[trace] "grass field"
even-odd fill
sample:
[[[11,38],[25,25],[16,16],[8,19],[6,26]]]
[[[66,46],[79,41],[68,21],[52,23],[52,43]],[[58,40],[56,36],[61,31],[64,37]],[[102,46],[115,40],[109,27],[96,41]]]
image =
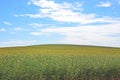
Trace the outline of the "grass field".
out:
[[[0,80],[120,80],[120,48],[100,47],[92,46],[88,46],[70,45],[40,45],[38,46],[17,47],[5,48],[0,48]]]

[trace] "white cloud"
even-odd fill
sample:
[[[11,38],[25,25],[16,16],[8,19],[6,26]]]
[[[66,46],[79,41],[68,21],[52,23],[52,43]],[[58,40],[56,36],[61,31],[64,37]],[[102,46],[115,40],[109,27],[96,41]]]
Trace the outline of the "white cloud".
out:
[[[31,31],[31,35],[42,35],[53,34],[53,33],[56,34],[56,33],[61,35],[64,36],[64,39],[61,40],[62,43],[68,43],[72,44],[70,43],[77,44],[90,45],[94,45],[109,46],[120,47],[120,26],[119,28],[120,24],[118,23],[112,23],[114,24],[110,24],[98,25],[100,26],[96,25],[86,26],[70,27],[61,27],[51,28],[41,29],[40,31],[32,32]],[[54,35],[52,36],[56,37]],[[116,37],[114,36],[117,35]]]
[[[108,22],[112,23],[110,22],[115,22],[118,20],[108,17],[110,18],[106,17],[100,17],[100,18],[98,17],[94,14],[93,13],[89,14],[83,14],[82,11],[83,10],[82,5],[84,4],[77,2],[72,4],[70,3],[64,2],[60,4],[61,3],[56,3],[56,2],[52,0],[53,1],[43,0],[31,0],[31,3],[30,1],[29,5],[32,4],[36,6],[40,7],[39,12],[35,14],[22,14],[19,16],[28,16],[32,18],[49,18],[56,21],[65,22],[81,23],[82,24],[94,23],[98,22],[102,23],[100,22],[104,23]],[[110,5],[109,1],[108,3],[107,1],[105,6],[107,7],[109,3],[109,5]],[[75,10],[78,9],[77,11]]]
[[[6,25],[11,26],[9,25],[13,25],[9,22],[6,21],[2,22]]]
[[[27,4],[30,5],[34,5],[39,7],[38,12],[39,13],[33,14],[28,14],[30,13],[18,15],[21,16],[27,16],[31,18],[48,18],[56,21],[65,22],[77,23],[81,24],[98,23],[108,23],[110,24],[96,25],[81,26],[67,27],[51,27],[42,29],[40,28],[40,30],[34,31],[29,34],[33,35],[37,35],[35,36],[43,35],[56,34],[56,33],[61,35],[65,37],[59,42],[63,43],[67,43],[82,44],[95,45],[116,46],[120,47],[120,22],[120,18],[115,18],[104,16],[103,17],[99,17],[93,13],[87,14],[86,14],[81,11],[85,10],[82,8],[83,4],[81,3],[69,3],[65,2],[61,3],[57,3],[53,0],[30,0],[32,1]],[[111,7],[111,2],[107,1],[105,2],[101,2],[96,6],[103,7]],[[30,25],[34,27],[39,27],[41,26],[41,24],[35,23],[31,24]],[[55,37],[58,37],[56,36],[52,35]],[[116,36],[117,35],[119,36]]]
[[[45,35],[43,34],[47,35],[45,34],[49,35],[49,33],[47,32],[30,32],[31,35],[39,36],[40,35]]]
[[[9,29],[9,33],[11,34],[15,34],[19,32],[26,32],[31,30],[27,28],[18,27],[14,27],[14,28]]]
[[[118,0],[118,4],[120,4],[120,0]]]
[[[83,3],[77,2],[75,3],[77,7],[79,7],[83,6]]]
[[[28,40],[24,41],[26,40],[8,40],[10,41],[0,42],[0,45],[1,43],[0,47],[4,47],[15,46],[22,46],[29,45],[38,44],[38,41],[34,40],[26,41]]]
[[[47,25],[49,24],[45,24],[37,23],[32,23],[28,25],[32,26],[33,28],[37,28],[42,27]]]
[[[3,32],[7,30],[4,28],[0,28],[0,32]]]
[[[96,6],[101,7],[111,7],[111,2],[107,1],[108,2],[101,2]]]
[[[31,29],[27,28],[19,27],[15,27],[10,30],[14,32],[15,30],[15,32],[20,31],[31,31]]]
[[[24,31],[25,29],[20,27],[16,27],[12,30],[17,31]]]

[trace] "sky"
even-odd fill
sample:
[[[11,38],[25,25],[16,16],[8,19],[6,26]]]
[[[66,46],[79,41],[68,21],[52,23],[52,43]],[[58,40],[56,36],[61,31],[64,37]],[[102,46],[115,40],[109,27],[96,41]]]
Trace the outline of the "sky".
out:
[[[87,45],[103,46],[114,47],[120,47],[120,0],[0,0],[0,47],[21,46],[31,45],[48,44],[68,44]]]

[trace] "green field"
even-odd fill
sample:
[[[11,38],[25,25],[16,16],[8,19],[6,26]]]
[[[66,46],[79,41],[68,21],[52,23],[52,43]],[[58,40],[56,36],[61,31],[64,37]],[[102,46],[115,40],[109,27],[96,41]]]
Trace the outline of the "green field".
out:
[[[0,80],[120,80],[120,48],[103,47],[91,46],[70,45],[39,45],[37,46],[32,46],[20,47],[16,47],[0,48]]]

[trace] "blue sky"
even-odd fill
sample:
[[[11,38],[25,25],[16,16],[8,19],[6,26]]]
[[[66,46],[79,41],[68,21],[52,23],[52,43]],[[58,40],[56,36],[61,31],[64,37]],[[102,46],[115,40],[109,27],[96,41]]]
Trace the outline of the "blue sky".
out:
[[[120,0],[89,0],[91,1],[85,0],[1,0],[0,3],[0,47],[17,46],[33,45],[40,44],[70,44],[89,45],[105,46],[116,47],[120,47]]]

